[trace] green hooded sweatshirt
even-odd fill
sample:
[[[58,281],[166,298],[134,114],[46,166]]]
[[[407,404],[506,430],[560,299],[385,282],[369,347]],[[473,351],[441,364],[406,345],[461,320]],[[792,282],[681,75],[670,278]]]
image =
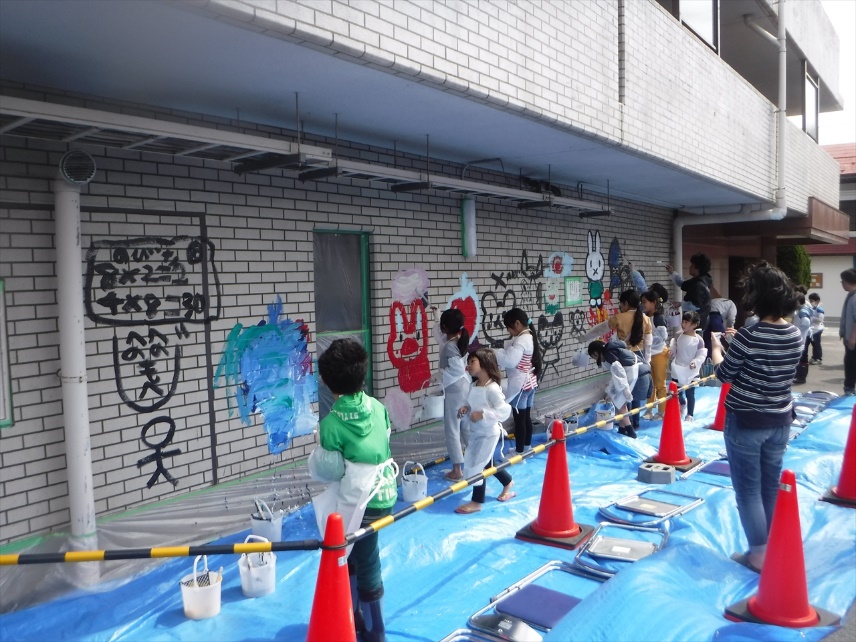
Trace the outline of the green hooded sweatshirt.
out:
[[[329,414],[320,423],[320,432],[321,446],[327,450],[341,452],[344,459],[357,463],[380,465],[391,457],[389,442],[390,422],[386,408],[376,399],[361,391],[352,395],[342,395],[334,403]],[[392,469],[386,468],[380,489],[368,504],[368,508],[383,509],[392,507],[397,499],[397,484]]]

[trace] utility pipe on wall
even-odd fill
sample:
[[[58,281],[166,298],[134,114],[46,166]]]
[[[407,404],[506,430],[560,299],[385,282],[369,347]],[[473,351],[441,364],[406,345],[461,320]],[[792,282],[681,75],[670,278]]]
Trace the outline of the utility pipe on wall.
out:
[[[673,222],[673,242],[675,250],[674,265],[677,271],[683,275],[683,230],[684,226],[729,223],[736,223],[783,219],[787,214],[785,179],[785,133],[787,121],[787,55],[785,13],[785,0],[779,0],[778,9],[778,26],[776,42],[778,43],[778,99],[776,140],[775,144],[777,160],[777,185],[774,198],[775,204],[772,208],[751,213],[740,212],[732,214],[725,214],[710,216],[688,215],[678,215]],[[764,30],[745,18],[746,24],[756,30]],[[766,34],[772,39],[772,35]]]
[[[71,527],[70,549],[75,550],[94,550],[98,549],[92,475],[83,303],[83,282],[81,271],[80,188],[58,178],[53,183],[55,198],[55,231],[58,313],[63,411],[66,452],[66,465]],[[75,579],[86,586],[99,580],[99,568],[96,562],[80,564]]]

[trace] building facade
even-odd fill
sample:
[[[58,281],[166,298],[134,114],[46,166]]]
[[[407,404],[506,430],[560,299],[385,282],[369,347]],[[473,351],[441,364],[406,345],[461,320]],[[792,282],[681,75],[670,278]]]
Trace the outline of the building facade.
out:
[[[480,345],[505,337],[500,314],[513,305],[527,310],[546,358],[542,390],[590,380],[597,370],[571,364],[587,329],[615,310],[617,295],[631,285],[630,263],[652,282],[668,280],[663,266],[700,248],[714,256],[717,283],[727,283],[729,256],[765,257],[798,225],[805,238],[841,243],[837,209],[838,164],[816,145],[816,111],[839,109],[837,38],[818,2],[736,2],[710,2],[709,23],[675,0],[572,2],[235,1],[26,3],[10,0],[0,5],[2,84],[0,103],[0,267],[5,305],[4,427],[0,433],[0,543],[57,530],[85,536],[80,514],[101,517],[304,459],[315,442],[311,428],[329,400],[313,401],[313,360],[337,336],[354,336],[371,350],[371,390],[389,409],[396,432],[420,425],[420,401],[437,360],[430,308],[460,307]],[[788,115],[805,113],[803,130],[776,117],[776,50],[758,28],[774,39],[779,20],[788,20],[787,81],[801,99],[788,100]],[[818,82],[813,102],[803,97],[806,77]],[[674,240],[676,219],[696,232]],[[82,487],[89,487],[93,511],[80,506]]]

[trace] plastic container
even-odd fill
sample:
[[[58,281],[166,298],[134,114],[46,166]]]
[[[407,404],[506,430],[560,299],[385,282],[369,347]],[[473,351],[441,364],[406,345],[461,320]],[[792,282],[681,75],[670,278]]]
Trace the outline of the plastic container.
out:
[[[221,598],[222,576],[219,572],[208,571],[207,556],[196,556],[192,573],[184,576],[181,580],[180,584],[184,613],[187,618],[197,620],[209,618],[219,614],[221,607]],[[204,559],[204,569],[202,573],[198,573],[198,563],[200,559]]]
[[[611,419],[615,414],[615,409],[612,403],[601,401],[594,406],[596,421],[602,421]],[[609,431],[613,430],[614,425],[614,421],[607,421],[603,426],[599,428],[600,430]]]
[[[251,514],[251,524],[252,534],[261,537],[270,542],[280,542],[282,538],[282,532],[283,512],[280,510],[277,515],[273,514],[267,505],[263,500],[256,500],[259,511],[255,512]]]
[[[402,493],[404,501],[411,503],[418,501],[427,497],[427,477],[421,464],[409,461],[404,463],[403,471],[412,470],[411,474],[402,474]],[[417,468],[421,473],[416,472]]]
[[[444,395],[441,387],[437,389],[429,389],[424,397],[422,401],[422,420],[442,419],[444,415]]]
[[[261,597],[274,592],[276,587],[276,555],[270,551],[261,553],[245,553],[240,556],[238,563],[242,592],[246,597],[253,598]],[[245,542],[256,541],[269,542],[266,538],[251,534],[246,537]]]

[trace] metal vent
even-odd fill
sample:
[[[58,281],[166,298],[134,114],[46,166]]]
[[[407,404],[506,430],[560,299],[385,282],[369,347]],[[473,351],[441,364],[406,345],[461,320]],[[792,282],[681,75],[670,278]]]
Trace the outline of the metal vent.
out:
[[[87,184],[94,178],[96,170],[96,165],[94,159],[86,151],[74,150],[64,154],[59,163],[59,168],[61,176],[69,183],[73,185],[83,185]]]

